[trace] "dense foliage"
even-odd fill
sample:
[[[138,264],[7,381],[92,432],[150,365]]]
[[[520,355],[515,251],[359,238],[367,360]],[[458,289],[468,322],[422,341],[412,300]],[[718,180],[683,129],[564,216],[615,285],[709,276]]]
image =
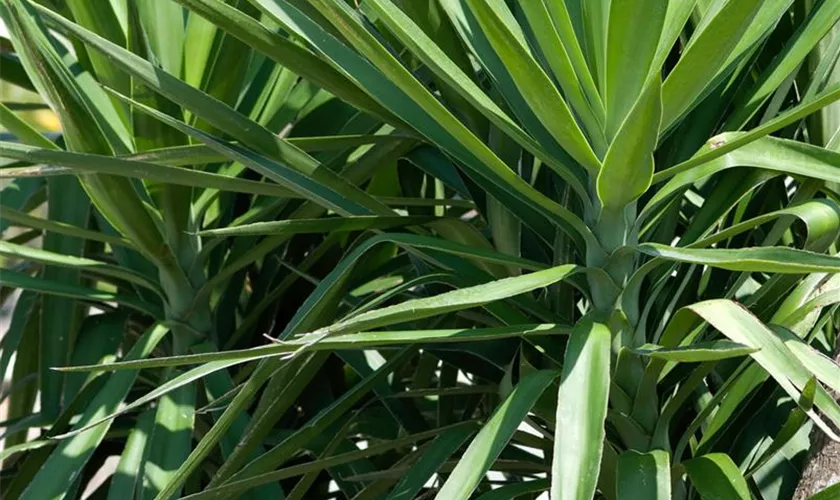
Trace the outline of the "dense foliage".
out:
[[[0,0],[0,13],[11,38],[0,40],[3,81],[35,92],[60,120],[61,133],[45,136],[26,119],[31,105],[0,103],[2,200],[2,300],[15,304],[0,356],[0,373],[7,373],[0,493],[4,499],[82,498],[493,499],[532,498],[549,491],[552,499],[792,498],[809,452],[812,428],[838,440],[840,368],[831,358],[838,343],[840,192],[840,85],[835,77],[840,38],[831,34],[840,14],[840,1],[824,0]]]

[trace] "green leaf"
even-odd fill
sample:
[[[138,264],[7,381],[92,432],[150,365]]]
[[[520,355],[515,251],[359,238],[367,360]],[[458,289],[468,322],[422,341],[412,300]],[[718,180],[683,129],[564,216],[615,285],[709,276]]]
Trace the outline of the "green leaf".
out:
[[[206,457],[208,452],[218,443],[225,461],[213,478],[226,477],[224,470],[237,470],[247,460],[252,460],[264,451],[262,444],[267,437],[271,427],[291,405],[295,397],[300,395],[304,387],[324,362],[326,355],[306,357],[305,369],[297,370],[297,365],[292,362],[281,369],[283,375],[292,373],[295,378],[291,380],[273,371],[274,365],[267,363],[261,365],[244,385],[235,387],[229,373],[221,371],[208,375],[203,382],[208,398],[219,402],[236,391],[235,395],[222,414],[214,418],[214,425],[200,440],[186,459],[180,465],[171,482],[176,482],[191,471],[192,464],[199,463]],[[278,409],[276,414],[266,410],[261,403],[250,418],[245,412],[267,377],[270,381],[268,387],[263,391],[260,402],[271,401],[271,409]],[[251,496],[274,498],[283,494],[279,484],[263,486]],[[206,343],[192,348],[197,352],[214,352],[213,348]],[[272,392],[272,383],[282,386],[283,393],[278,394]]]
[[[757,247],[734,249],[694,249],[675,247],[653,243],[646,243],[636,247],[641,253],[671,261],[699,264],[735,271],[774,273],[787,273],[840,272],[840,258],[833,256],[784,247]]]
[[[108,422],[121,415],[136,409],[198,380],[208,375],[242,362],[236,358],[234,360],[209,362],[180,374],[161,384],[153,390],[116,410],[112,409],[105,414],[99,413],[95,420],[85,422],[85,426],[78,426],[69,432],[53,436],[57,439],[64,439],[73,438],[81,435]],[[122,370],[133,374],[130,367],[125,367],[129,370]],[[94,365],[100,367],[107,367],[115,365]]]
[[[46,498],[64,497],[67,486],[79,475],[110,427],[110,421],[106,421],[90,427],[91,422],[96,422],[117,409],[133,385],[138,371],[125,371],[110,375],[107,382],[91,401],[81,418],[74,426],[75,429],[87,429],[61,441],[21,496],[23,500],[38,500]],[[127,361],[146,358],[169,331],[167,327],[160,325],[155,325],[144,333],[126,356]]]
[[[631,109],[638,106],[647,107],[636,101],[645,99],[642,95],[650,85],[649,75],[658,73],[660,69],[652,67],[669,2],[665,0],[612,0],[609,7],[609,23],[606,41],[606,86],[605,90],[606,118],[606,138],[612,141],[625,121],[631,121],[643,130],[638,135],[652,135],[654,144],[650,147],[651,153],[658,134],[661,106],[659,102],[659,77],[653,78],[656,82],[656,112],[650,123],[646,122],[638,123],[639,117],[631,116]]]
[[[411,348],[406,348],[391,356],[387,361],[313,417],[307,424],[282,441],[267,452],[251,462],[243,469],[232,477],[233,481],[241,480],[273,470],[288,460],[292,454],[312,440],[314,436],[324,432],[340,418],[346,414],[358,401],[395,370],[401,366],[414,354],[415,350]]]
[[[39,413],[34,413],[39,388],[36,384],[26,383],[27,378],[37,380],[39,367],[39,338],[38,333],[41,302],[33,292],[23,291],[19,297],[11,324],[4,337],[3,356],[12,347],[13,336],[18,336],[15,347],[15,360],[9,383],[13,386],[18,385],[17,390],[9,391],[6,416],[10,419],[19,419],[17,424],[9,426],[4,434],[4,446],[9,447],[26,442],[27,434],[24,430],[44,420]],[[16,482],[14,490],[18,496],[26,485],[25,481]],[[40,455],[45,456],[49,452],[43,451]],[[4,270],[0,277],[8,273]],[[6,342],[10,342],[7,348]]]
[[[149,280],[144,276],[131,270],[90,259],[43,250],[36,248],[0,241],[0,254],[24,260],[38,262],[46,265],[94,273],[104,276],[115,277],[140,286],[152,291],[162,297],[162,292],[158,284]],[[49,281],[50,277],[45,275],[44,279]]]
[[[2,216],[9,210],[13,211],[30,209],[32,204],[40,204],[45,196],[45,183],[43,179],[31,178],[17,178],[9,181],[7,185],[0,192],[0,208],[0,234],[4,234],[10,224]],[[2,175],[2,169],[0,169],[0,175]]]
[[[227,157],[218,153],[209,146],[202,144],[190,144],[192,145],[164,147],[122,156],[123,159],[174,166],[189,166],[197,164],[219,163],[228,161]],[[342,150],[369,145],[401,144],[405,142],[412,142],[416,140],[410,137],[396,134],[384,135],[348,134],[343,135],[316,137],[293,137],[288,139],[289,143],[307,152],[316,152]]]
[[[526,224],[545,230],[547,221],[559,225],[581,244],[592,234],[579,219],[559,204],[540,193],[513,172],[477,137],[473,134],[432,95],[392,54],[382,47],[348,10],[347,5],[319,2],[319,11],[329,12],[331,21],[341,25],[343,34],[379,71],[335,39],[293,7],[264,0],[256,0],[261,8],[287,28],[305,39],[365,86],[377,90],[377,97],[424,135],[461,161],[477,182],[499,199],[504,200]]]
[[[393,242],[431,262],[446,267],[436,256],[427,254],[421,250],[427,249],[449,254],[464,256],[479,263],[494,262],[531,270],[544,268],[537,263],[524,259],[508,256],[501,253],[449,242],[439,238],[401,233],[383,233],[366,240],[342,260],[340,264],[319,284],[314,293],[310,295],[303,307],[299,310],[287,326],[286,332],[297,327],[299,318],[308,313],[311,307],[322,307],[330,301],[322,298],[338,292],[341,285],[360,259],[373,248],[384,243]],[[233,272],[251,263],[254,259],[249,256],[227,266],[207,283],[198,294],[209,293],[212,287],[227,280]],[[261,257],[265,251],[275,248],[286,236],[280,236],[265,239],[253,252]]]
[[[492,416],[477,434],[436,496],[436,500],[465,500],[469,498],[483,477],[506,446],[511,437],[543,392],[559,374],[555,371],[541,370],[533,373],[522,379],[494,412]]]
[[[602,167],[597,177],[597,188],[598,196],[605,209],[612,212],[618,212],[628,204],[642,195],[650,186],[654,171],[653,153],[656,147],[661,111],[660,83],[658,74],[649,79],[639,98],[627,113],[626,117],[617,128],[615,137],[608,150]]]
[[[58,115],[61,121],[65,140],[72,149],[90,149],[95,150],[116,148],[120,150],[126,149],[129,140],[125,123],[119,118],[116,109],[89,72],[70,73],[67,67],[79,63],[76,58],[44,31],[30,3],[4,1],[0,11],[14,40],[16,53],[41,96]],[[84,136],[81,132],[85,118],[89,134]]]
[[[215,237],[236,236],[284,235],[335,232],[346,232],[376,229],[388,229],[398,227],[421,225],[433,222],[438,218],[419,216],[347,216],[349,217],[310,219],[293,219],[280,221],[260,222],[200,231],[198,235]]]
[[[381,443],[374,444],[362,450],[357,450],[328,457],[306,463],[294,465],[239,481],[233,481],[217,488],[211,488],[199,493],[185,497],[185,499],[195,500],[220,497],[233,494],[239,494],[257,486],[316,471],[320,471],[333,466],[352,462],[361,458],[376,455],[426,439],[455,430],[466,428],[473,432],[475,427],[475,421],[465,421],[445,427],[417,433]]]
[[[809,497],[808,500],[832,500],[836,498],[840,493],[840,483],[833,485],[826,488],[812,496]]]
[[[216,362],[236,364],[266,358],[280,356],[305,349],[309,351],[325,351],[349,349],[364,349],[411,344],[459,343],[464,342],[494,340],[522,336],[564,335],[569,333],[569,327],[555,324],[541,324],[539,325],[518,325],[489,328],[468,328],[436,330],[374,331],[331,336],[321,339],[314,343],[306,336],[290,341],[277,341],[272,345],[240,350],[229,350],[220,352],[167,357],[147,360],[83,366],[61,367],[55,369],[62,371],[71,372],[105,371],[176,366]]]
[[[111,5],[107,3],[100,5],[94,5],[84,0],[67,0],[66,5],[77,23],[91,30],[96,31],[106,38],[119,45],[125,45],[126,39]],[[128,91],[130,83],[126,75],[118,71],[108,59],[99,54],[88,54],[98,80],[122,91]],[[121,118],[127,122],[128,118],[127,110],[118,108]]]
[[[508,484],[495,489],[481,495],[477,500],[508,500],[513,499],[525,494],[542,492],[548,490],[550,486],[550,481],[546,478],[541,479],[537,479],[521,482]]]
[[[603,96],[605,94],[607,41],[609,28],[610,9],[612,0],[579,0],[582,30],[582,44],[585,49],[591,71]]]
[[[184,11],[172,0],[140,0],[136,2],[139,20],[144,29],[147,43],[154,58],[163,70],[176,75],[181,73],[184,55],[184,51],[180,48],[184,45]],[[110,86],[125,94],[125,90]],[[100,33],[100,30],[91,30]]]
[[[195,470],[234,424],[236,419],[246,410],[262,386],[268,382],[248,428],[232,453],[213,476],[208,486],[211,490],[228,479],[248,461],[263,455],[261,443],[268,435],[274,425],[302,393],[314,374],[322,367],[328,355],[324,354],[299,358],[285,365],[281,361],[263,362],[258,365],[254,373],[238,392],[225,411],[208,433],[204,436],[180,468],[169,488],[175,489]]]
[[[829,199],[814,199],[800,204],[794,203],[786,208],[766,213],[733,225],[688,245],[691,248],[702,248],[731,238],[735,236],[754,229],[765,223],[773,221],[783,221],[786,215],[795,217],[804,223],[808,231],[808,238],[805,244],[806,249],[818,246],[824,248],[837,237],[837,229],[840,225],[840,205]]]
[[[17,137],[19,141],[25,144],[50,149],[59,149],[56,145],[37,131],[28,123],[18,116],[4,104],[0,103],[0,122],[6,129]]]
[[[0,219],[8,221],[10,226],[27,227],[43,230],[59,234],[87,240],[96,241],[112,245],[119,245],[131,248],[132,246],[129,241],[121,237],[87,229],[71,225],[66,223],[45,218],[35,217],[8,207],[4,207],[0,213]]]
[[[0,276],[0,284],[7,286],[29,290],[45,294],[94,302],[114,302],[125,305],[140,312],[147,314],[154,318],[163,318],[163,312],[158,306],[144,302],[134,296],[111,293],[77,285],[70,285],[65,283],[36,278],[24,273],[4,269]],[[67,363],[52,365],[56,367]]]
[[[604,422],[606,417],[610,379],[610,357],[611,331],[606,325],[597,322],[586,316],[573,330],[564,356],[563,373],[558,398],[553,461],[551,494],[554,499],[563,500],[570,499],[581,500],[593,498],[596,490],[605,435]]]
[[[180,75],[184,81],[196,88],[202,89],[205,82],[205,74],[208,70],[208,65],[212,68],[213,60],[219,48],[221,36],[218,29],[213,23],[195,10],[187,15],[182,34],[183,38],[183,66],[181,71],[169,72],[175,75]],[[238,25],[234,17],[235,13],[251,21],[253,27],[262,27],[256,20],[252,19],[237,9],[220,1],[221,5],[231,12],[227,17],[231,25]],[[171,4],[176,2],[166,2]]]
[[[494,85],[489,91],[499,94],[510,107],[511,112],[516,115],[522,125],[537,141],[550,150],[553,155],[577,174],[584,174],[583,170],[557,143],[548,130],[544,127],[519,90],[510,72],[494,49],[486,34],[478,26],[478,22],[464,0],[439,2],[441,9],[459,37],[465,51],[469,51],[477,60],[482,69],[465,67],[475,81],[480,81],[475,71],[483,71]],[[500,2],[495,2],[498,11],[512,31],[517,40],[524,44],[523,40],[525,35],[522,29],[515,24],[510,12],[504,9],[498,9]]]
[[[793,459],[806,450],[809,425],[836,433],[840,407],[827,393],[836,387],[840,368],[823,354],[833,340],[840,293],[826,276],[839,271],[834,247],[840,228],[837,109],[814,112],[840,99],[832,74],[840,46],[824,35],[839,11],[833,3],[786,0],[438,0],[107,0],[101,13],[87,0],[0,0],[10,39],[0,37],[3,80],[32,87],[42,102],[20,103],[16,90],[0,109],[0,178],[14,179],[2,189],[0,302],[23,290],[0,355],[3,370],[15,359],[8,395],[10,421],[2,423],[13,456],[0,479],[4,497],[17,498],[29,487],[67,498],[90,494],[102,458],[123,453],[108,496],[271,499],[317,497],[337,484],[339,496],[361,500],[393,496],[447,495],[496,499],[538,495],[552,488],[571,498],[685,497],[706,495],[680,462],[714,452],[727,453],[747,477],[752,495],[783,498],[799,475]],[[45,418],[33,406],[42,389],[45,351],[69,358],[58,420]],[[513,407],[503,397],[537,370],[564,369],[562,390]],[[113,363],[153,318],[178,331],[144,360]],[[83,411],[109,379],[142,370],[123,398],[89,421]],[[56,470],[54,448],[109,425],[108,431],[67,463],[55,484],[47,484],[45,464]],[[47,199],[77,177],[96,207]],[[69,316],[41,307],[44,295],[57,295],[85,321],[77,331]],[[118,316],[127,320],[125,332],[87,327]],[[492,422],[464,456],[463,438],[490,418]],[[44,344],[36,327],[49,315],[47,331],[70,344]],[[43,235],[69,244],[41,247]],[[465,423],[426,431],[434,421]],[[39,427],[44,437],[16,446]],[[69,277],[44,279],[41,269]]]
[[[115,312],[89,316],[85,318],[79,330],[78,336],[74,343],[74,347],[71,359],[71,365],[86,365],[114,361],[119,348],[124,339],[126,316],[123,312]],[[72,402],[85,386],[92,382],[99,374],[69,373],[65,380],[63,400],[67,402]]]
[[[452,429],[438,436],[432,444],[425,451],[417,463],[413,465],[409,473],[403,476],[400,480],[391,490],[386,500],[409,500],[414,499],[428,481],[447,459],[472,435],[474,430],[468,427],[461,427]]]
[[[577,125],[565,101],[559,92],[520,40],[516,37],[500,11],[505,8],[503,3],[472,0],[465,0],[467,4],[496,52],[509,71],[517,87],[542,124],[559,144],[576,160],[593,173],[598,171],[600,162],[589,142]],[[591,123],[589,133],[596,150],[605,148],[602,132],[596,123]]]
[[[840,99],[840,85],[836,85],[811,99],[791,108],[773,119],[766,122],[747,132],[727,132],[714,137],[691,158],[654,175],[654,183],[660,182],[668,178],[698,165],[711,161],[800,120]]]
[[[787,445],[802,428],[807,422],[807,416],[803,410],[799,408],[794,408],[790,414],[782,427],[774,437],[771,445],[751,464],[750,469],[745,475],[748,480],[755,472],[759,470]],[[809,392],[808,387],[813,387],[811,392],[811,407],[816,386],[816,378],[811,379],[812,384],[806,387],[803,391],[803,399]],[[799,403],[802,406],[807,406],[807,401],[806,404]]]
[[[0,77],[3,81],[30,91],[37,92],[36,88],[27,74],[26,71],[19,58],[5,50],[0,53],[0,61],[4,66],[4,72]]]
[[[361,331],[368,329],[437,315],[487,304],[551,285],[567,278],[582,269],[574,265],[564,265],[520,276],[503,279],[484,284],[444,293],[431,297],[407,301],[399,304],[366,312],[324,328],[314,331],[313,335],[318,336]]]
[[[662,450],[656,450],[646,453],[640,453],[629,449],[620,455],[618,461],[618,467],[617,500],[644,500],[648,499],[665,500],[671,499],[671,482],[669,453]]]
[[[5,460],[14,455],[21,452],[42,448],[53,445],[55,442],[45,439],[43,440],[34,440],[11,446],[5,447],[0,453],[0,459]]]
[[[400,121],[369,95],[357,87],[355,83],[323,61],[313,52],[277,33],[241,11],[219,0],[176,0],[182,5],[213,23],[240,40],[289,69],[339,97],[392,123]],[[190,67],[190,57],[185,63]]]
[[[737,167],[752,167],[786,175],[795,175],[834,182],[840,181],[840,171],[836,167],[840,154],[827,149],[797,142],[769,137],[765,137],[750,143],[713,160],[689,168],[676,175],[649,200],[640,216],[639,221],[647,219],[655,208],[687,186],[720,172]]]
[[[192,436],[195,417],[195,386],[187,385],[163,395],[158,402],[151,439],[147,444],[143,474],[143,497],[152,499],[170,482],[192,449]],[[177,491],[170,499],[180,495]]]
[[[604,114],[603,103],[598,86],[603,81],[595,82],[595,71],[590,69],[584,53],[584,47],[587,43],[574,31],[579,27],[574,24],[580,20],[579,5],[573,5],[578,2],[556,2],[543,0],[559,36],[568,53],[575,74],[580,81],[589,101],[600,115]]]
[[[813,374],[833,391],[840,391],[840,365],[835,361],[821,353],[801,340],[801,339],[788,329],[778,325],[771,325],[770,327],[775,334],[783,341],[785,345],[796,357],[809,372]]]
[[[49,10],[38,7],[39,12],[44,16],[45,21],[81,40],[90,48],[107,56],[124,71],[159,93],[227,132],[247,145],[255,144],[257,148],[278,159],[282,159],[297,168],[314,170],[316,164],[312,159],[287,143],[275,134],[238,113],[225,104],[194,88],[170,74],[163,71],[144,59],[75,24]]]
[[[283,197],[295,197],[294,193],[283,187],[272,183],[259,182],[206,172],[120,158],[40,149],[0,141],[0,155],[46,165],[42,167],[30,167],[0,170],[0,176],[39,175],[50,175],[78,173],[100,173],[161,182],[186,186],[210,188],[236,192]],[[73,170],[55,170],[53,165],[66,167]]]
[[[41,411],[49,418],[55,418],[60,413],[63,375],[49,370],[52,366],[61,366],[68,363],[72,350],[71,339],[77,335],[81,320],[81,311],[75,301],[58,295],[44,296],[42,308],[50,313],[41,315],[40,337],[41,355]],[[15,245],[0,241],[0,253],[38,260],[43,263],[48,259],[52,263],[63,262],[63,266],[45,266],[40,274],[42,280],[77,286],[80,282],[79,266],[65,264],[82,254],[84,242],[80,239],[47,232],[42,246],[44,250],[32,249],[22,245]],[[84,226],[89,215],[89,201],[76,178],[52,178],[47,183],[47,206],[49,218],[70,224]],[[120,272],[112,268],[111,272]],[[91,262],[86,262],[90,268]]]
[[[650,344],[646,344],[632,351],[640,355],[672,362],[685,362],[689,363],[713,361],[744,356],[757,352],[759,349],[734,342],[721,340],[694,343],[688,346],[668,348]]]
[[[260,144],[265,150],[274,152],[273,156],[285,157],[282,163],[257,154],[250,150],[235,144],[228,144],[213,136],[145,105],[122,96],[121,98],[129,102],[138,110],[148,114],[180,131],[201,141],[231,159],[237,161],[296,193],[300,196],[343,214],[361,215],[368,213],[391,214],[390,210],[363,191],[328,168],[319,168],[315,160],[288,143],[279,148]],[[231,135],[242,135],[240,129],[236,127],[229,128]],[[221,108],[220,111],[238,116],[232,109]],[[250,129],[259,126],[253,123],[242,127]]]
[[[175,101],[204,120],[266,156],[261,156],[235,144],[228,145],[208,134],[158,111],[118,94],[124,100],[129,102],[137,109],[183,132],[196,138],[232,159],[240,162],[279,183],[292,183],[288,186],[305,192],[305,197],[322,200],[329,206],[351,213],[363,210],[359,205],[376,207],[382,210],[386,210],[359,189],[348,183],[330,169],[318,168],[318,163],[313,158],[262,126],[241,115],[223,103],[156,68],[150,63],[127,51],[47,10],[41,10],[47,20],[82,40],[92,48],[106,54],[125,71],[168,99]]]
[[[661,130],[666,131],[697,104],[705,91],[709,88],[748,28],[752,20],[760,12],[763,0],[743,0],[735,2],[727,2],[702,29],[695,33],[677,64],[663,83],[662,92],[663,113],[662,117]]]
[[[17,352],[28,323],[32,314],[37,312],[37,304],[38,295],[30,291],[24,291],[18,298],[10,315],[10,320],[2,340],[0,340],[0,374],[5,375],[10,364],[14,353]],[[8,272],[4,270],[3,273]]]
[[[30,74],[36,77],[36,85],[44,98],[58,114],[62,124],[63,137],[70,150],[104,154],[127,153],[130,140],[126,136],[125,124],[116,116],[116,112],[100,86],[85,72],[72,73],[67,66],[78,62],[63,51],[64,59],[55,51],[63,46],[51,43],[41,25],[34,5],[4,0],[0,5],[5,20],[15,36],[18,49]],[[162,237],[155,218],[156,214],[139,196],[134,186],[127,179],[105,175],[81,176],[82,183],[88,195],[109,223],[130,239],[140,251],[159,266],[174,284],[183,276],[173,267],[174,256]]]
[[[404,14],[392,4],[390,0],[373,0],[369,3],[382,21],[386,22],[389,29],[440,78],[448,84],[497,127],[524,148],[546,163],[565,180],[569,183],[584,202],[588,202],[586,190],[578,177],[565,166],[553,158],[548,151],[528,134],[506,113],[457,65],[436,45],[434,41],[414,24],[413,20]],[[537,4],[529,1],[528,6]]]
[[[669,53],[678,39],[684,28],[686,23],[695,7],[697,0],[669,0],[665,18],[662,28],[658,46],[652,67],[657,70],[661,69]]]
[[[564,2],[549,2],[553,5],[547,6],[543,0],[531,2],[521,2],[519,6],[525,15],[541,51],[554,77],[559,83],[573,110],[582,117],[588,129],[595,133],[601,134],[604,127],[604,111],[600,96],[596,88],[573,33]],[[558,18],[552,19],[551,11],[556,9]]]
[[[691,459],[682,464],[688,473],[693,485],[703,498],[713,500],[718,499],[722,500],[727,499],[749,500],[752,498],[747,484],[738,468],[728,455],[721,453],[714,453]]]
[[[819,43],[832,28],[840,18],[840,5],[834,2],[819,2],[809,13],[807,18],[775,57],[772,63],[757,77],[756,82],[739,100],[737,106],[728,119],[726,129],[732,130],[739,128],[755,114],[761,106],[791,74],[795,72],[803,61]]]
[[[149,410],[140,415],[130,433],[111,480],[107,500],[121,500],[129,496],[133,498],[141,490],[144,464],[144,453],[151,434],[154,423],[155,410]]]
[[[670,344],[686,331],[686,327],[695,324],[691,319],[691,315],[697,315],[734,342],[750,346],[759,350],[750,355],[777,383],[794,401],[800,401],[801,392],[807,385],[812,375],[777,335],[742,306],[729,300],[717,299],[696,303],[686,307],[677,312],[662,337],[664,344]],[[840,406],[828,393],[825,389],[818,385],[814,401],[815,408],[820,410],[820,415],[813,410],[805,411],[816,425],[834,439],[839,439],[824,420],[822,416],[835,423],[840,422]],[[650,376],[656,372],[649,367]]]

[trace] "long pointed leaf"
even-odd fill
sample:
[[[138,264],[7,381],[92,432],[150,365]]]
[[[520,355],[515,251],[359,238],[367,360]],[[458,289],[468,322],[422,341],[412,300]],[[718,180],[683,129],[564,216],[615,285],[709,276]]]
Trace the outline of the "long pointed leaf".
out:
[[[611,333],[608,327],[585,317],[573,330],[564,358],[563,373],[558,397],[551,492],[552,498],[559,500],[587,500],[593,497],[596,490],[605,435],[604,422],[606,417],[610,376],[610,353]]]

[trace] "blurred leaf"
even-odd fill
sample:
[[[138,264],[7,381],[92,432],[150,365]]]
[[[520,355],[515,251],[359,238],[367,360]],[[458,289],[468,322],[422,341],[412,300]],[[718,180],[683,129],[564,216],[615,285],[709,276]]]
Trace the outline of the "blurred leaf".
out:
[[[618,493],[617,498],[621,500],[646,499],[654,499],[663,500],[672,498],[671,493],[671,483],[669,457],[667,451],[657,450],[646,453],[639,453],[628,449],[619,456],[618,467]]]

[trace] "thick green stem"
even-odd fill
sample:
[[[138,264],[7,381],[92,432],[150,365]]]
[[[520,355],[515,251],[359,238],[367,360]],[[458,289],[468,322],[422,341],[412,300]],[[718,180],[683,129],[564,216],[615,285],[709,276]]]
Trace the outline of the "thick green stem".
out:
[[[185,278],[179,267],[177,270],[167,269],[161,269],[160,274],[163,288],[167,297],[166,319],[173,322],[173,355],[187,354],[190,347],[211,334],[212,326],[210,311],[209,297],[200,304],[194,305],[198,287]]]
[[[638,230],[635,224],[636,206],[635,201],[619,212],[602,211],[593,227],[593,232],[601,246],[602,253],[608,255],[603,262],[586,262],[591,267],[598,267],[604,270],[616,286],[623,292],[637,268],[637,260],[634,252],[629,250],[638,243],[639,236]],[[611,317],[621,306],[617,302],[614,289],[606,290],[603,282],[590,277],[589,282],[595,304],[601,314]]]

